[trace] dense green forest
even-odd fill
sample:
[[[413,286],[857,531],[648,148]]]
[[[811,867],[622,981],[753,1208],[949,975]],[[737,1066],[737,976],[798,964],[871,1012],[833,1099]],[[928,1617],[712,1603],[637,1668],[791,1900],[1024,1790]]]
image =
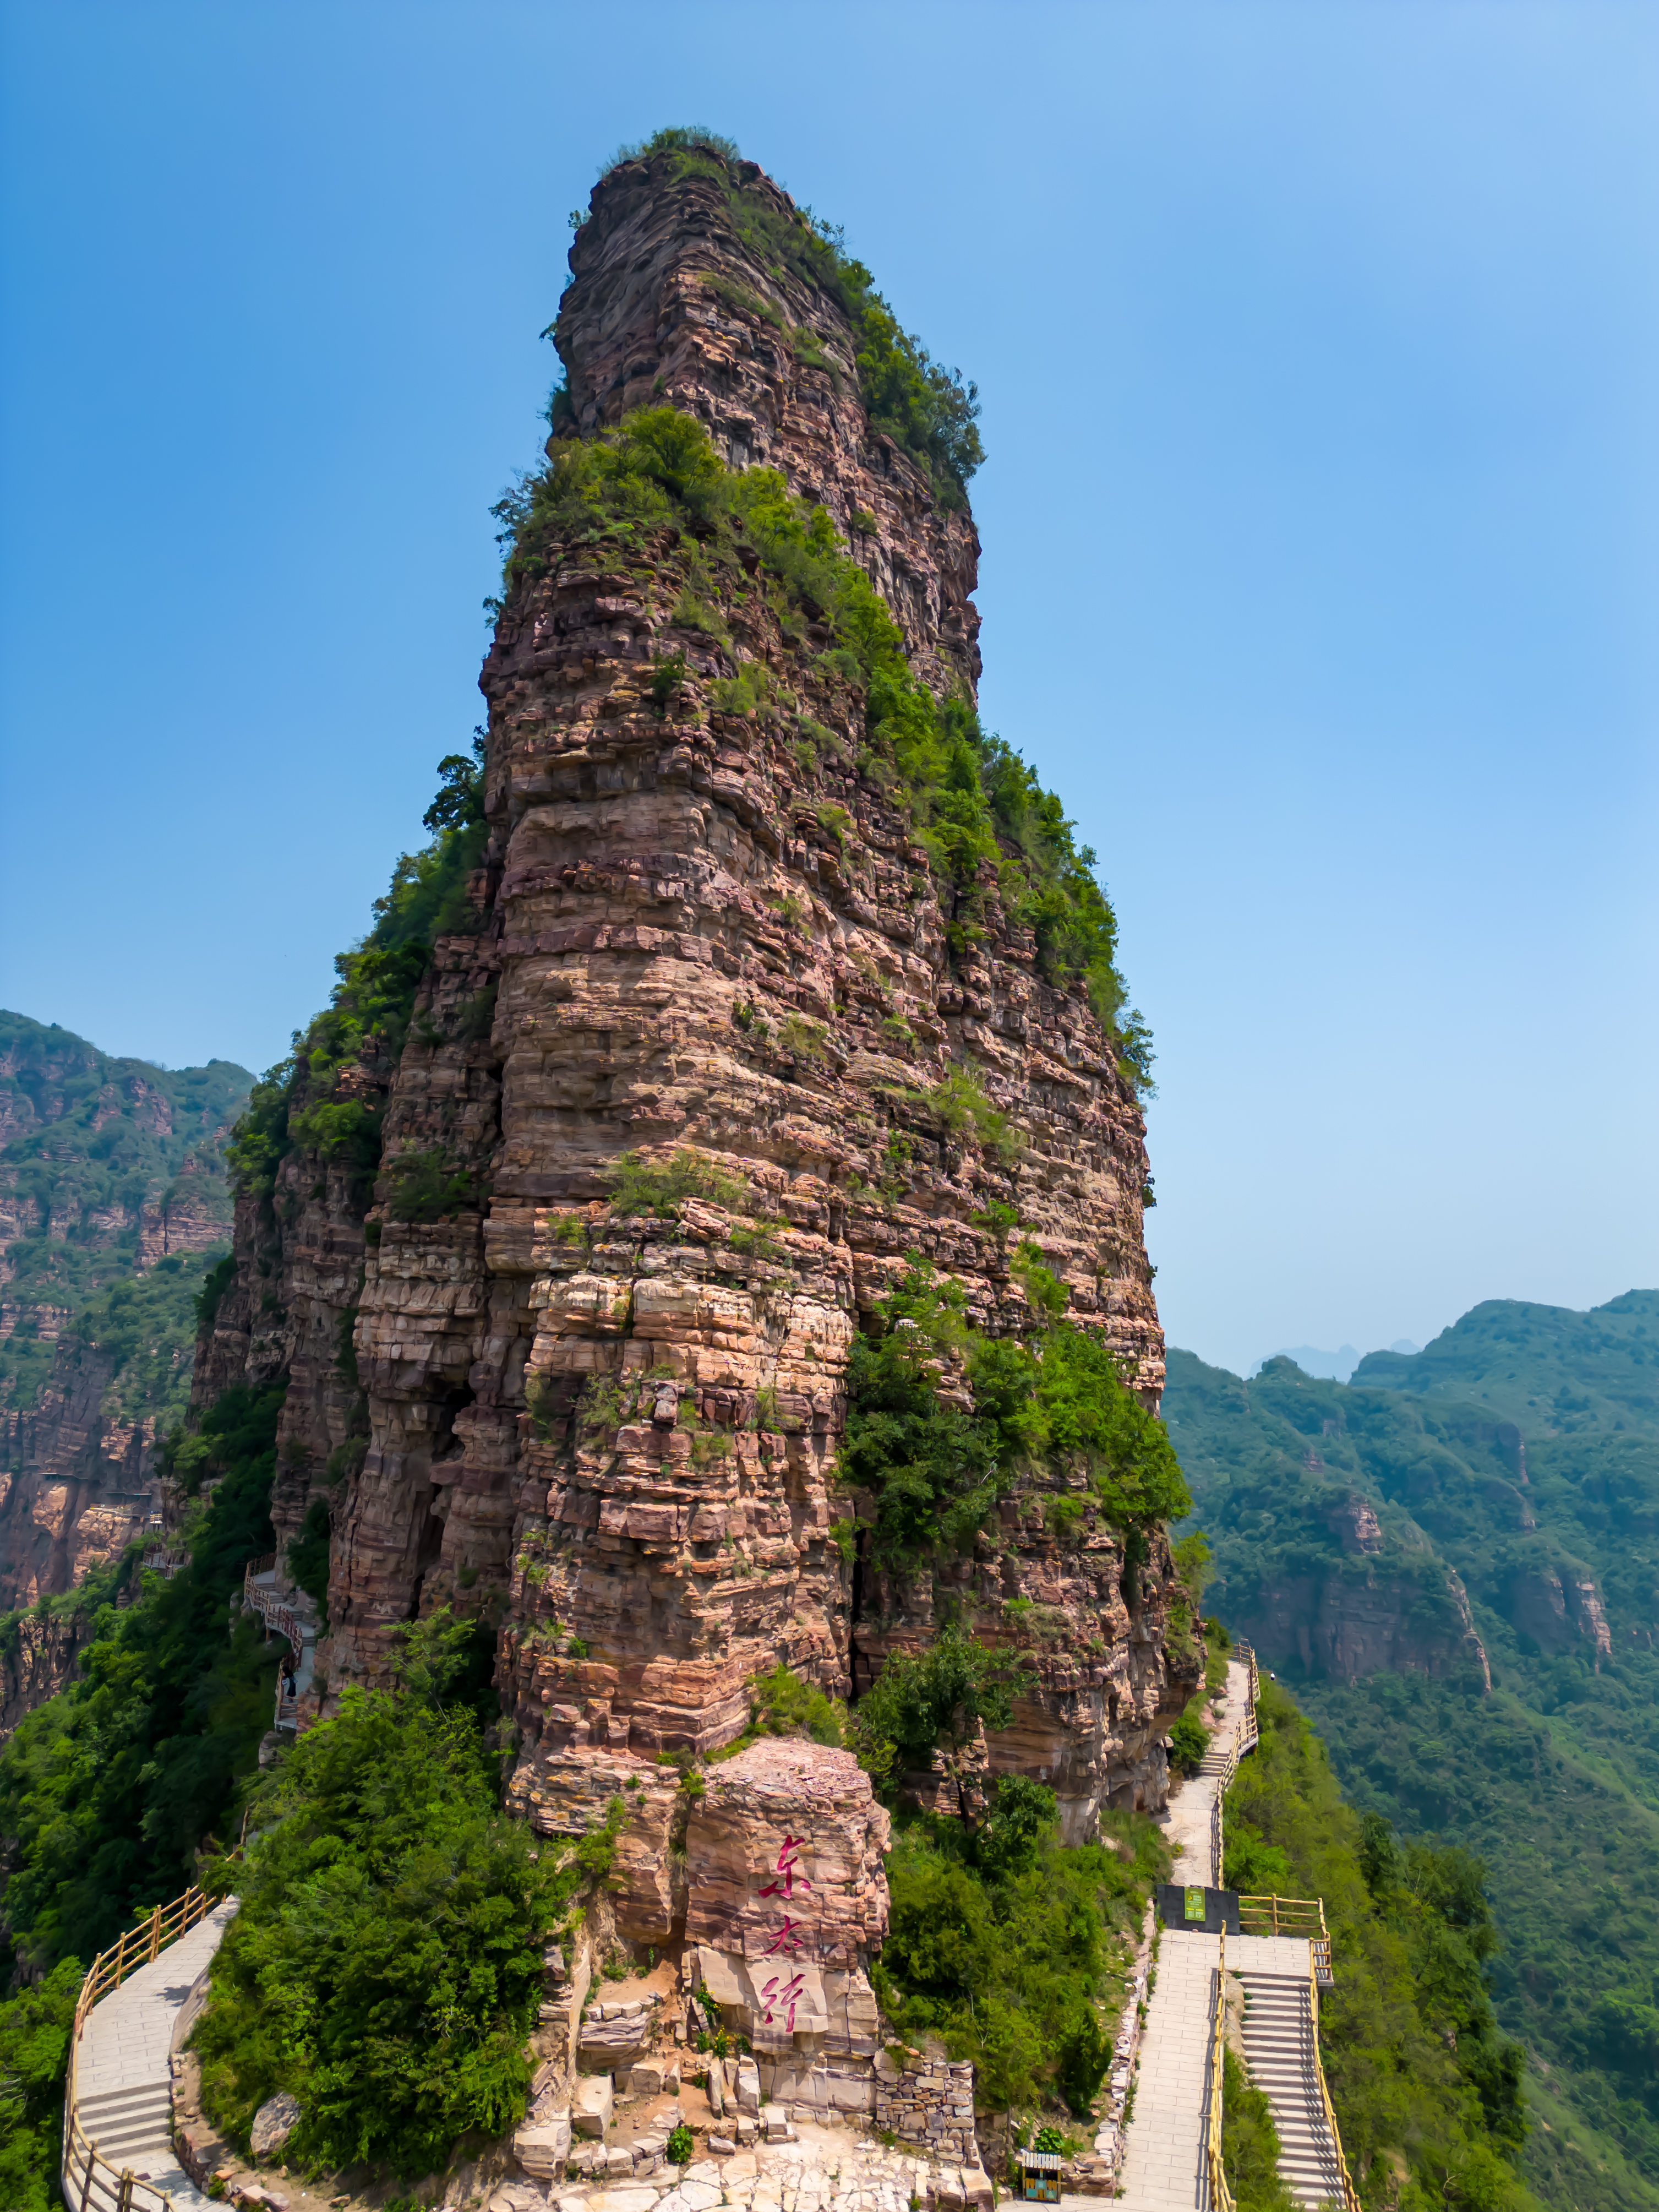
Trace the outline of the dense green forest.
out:
[[[260,1738],[271,1725],[278,1644],[266,1644],[257,1620],[235,1620],[229,1609],[248,1559],[270,1548],[269,1504],[281,1390],[256,1394],[240,1387],[226,1393],[200,1425],[204,1449],[191,1479],[218,1478],[210,1500],[186,1528],[191,1561],[170,1581],[147,1576],[141,1602],[102,1607],[75,1681],[21,1722],[0,1759],[0,1836],[6,1838],[5,1944],[31,1972],[50,1968],[67,1954],[88,1960],[129,1925],[135,1910],[177,1895],[193,1880],[201,1839],[228,1819],[237,1780],[253,1768]]]
[[[1456,1844],[1485,1862],[1500,1942],[1488,1968],[1500,2022],[1527,2047],[1538,2118],[1524,2154],[1524,2172],[1546,2202],[1581,2207],[1659,2206],[1659,1658],[1652,1648],[1659,1610],[1659,1292],[1632,1291],[1590,1313],[1489,1301],[1417,1355],[1369,1354],[1348,1385],[1312,1379],[1282,1358],[1248,1382],[1176,1352],[1164,1412],[1216,1560],[1208,1603],[1255,1644],[1313,1718],[1352,1803],[1386,1816],[1405,1837]]]

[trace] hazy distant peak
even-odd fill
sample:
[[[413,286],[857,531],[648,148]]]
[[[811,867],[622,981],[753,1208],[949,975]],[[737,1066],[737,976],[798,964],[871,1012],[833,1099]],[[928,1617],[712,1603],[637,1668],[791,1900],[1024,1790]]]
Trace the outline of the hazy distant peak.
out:
[[[1251,1377],[1259,1373],[1270,1358],[1290,1358],[1308,1376],[1346,1382],[1363,1356],[1353,1346],[1346,1344],[1335,1352],[1309,1346],[1280,1347],[1254,1364],[1249,1371]]]

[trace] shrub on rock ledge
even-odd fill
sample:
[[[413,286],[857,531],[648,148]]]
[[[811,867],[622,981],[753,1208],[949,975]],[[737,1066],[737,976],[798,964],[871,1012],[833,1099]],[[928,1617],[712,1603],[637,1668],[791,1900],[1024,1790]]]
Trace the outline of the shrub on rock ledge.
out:
[[[531,2067],[524,2048],[540,2002],[543,1940],[582,1873],[548,1864],[529,1830],[501,1814],[475,1717],[443,1703],[466,1663],[471,1632],[438,1620],[413,1631],[403,1694],[348,1692],[342,1713],[301,1736],[257,1807],[263,1835],[238,1873],[242,1905],[214,1961],[212,2004],[195,2033],[209,2116],[242,2146],[258,2111],[277,2090],[291,2090],[301,2109],[288,2155],[329,2166],[365,2160],[407,2175],[440,2165],[465,2130],[502,2134],[521,2119]]]

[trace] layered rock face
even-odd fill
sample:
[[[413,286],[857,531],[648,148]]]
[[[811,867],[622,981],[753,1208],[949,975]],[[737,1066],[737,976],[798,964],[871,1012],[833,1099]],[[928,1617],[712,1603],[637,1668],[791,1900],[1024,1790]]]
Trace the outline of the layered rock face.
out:
[[[58,1342],[51,1378],[31,1410],[0,1415],[9,1472],[0,1473],[0,1605],[15,1608],[78,1587],[90,1567],[106,1563],[144,1534],[149,1521],[160,1511],[160,1478],[155,1462],[156,1420],[154,1415],[123,1418],[106,1406],[118,1363],[110,1350],[72,1338]],[[182,1343],[175,1348],[182,1377],[186,1354]]]
[[[1066,1286],[1073,1318],[1103,1334],[1149,1403],[1162,1388],[1162,1346],[1141,1234],[1146,1170],[1141,1115],[1083,989],[1045,981],[1034,941],[986,891],[977,936],[955,933],[898,795],[868,763],[862,692],[763,586],[726,595],[720,635],[687,623],[696,551],[667,541],[649,565],[600,558],[578,538],[511,590],[486,665],[488,854],[470,888],[476,928],[440,939],[398,1064],[364,1060],[330,1091],[385,1103],[384,1172],[368,1216],[347,1172],[297,1146],[282,1163],[273,1208],[238,1215],[238,1280],[198,1369],[198,1391],[288,1375],[276,1519],[289,1535],[320,1483],[335,1484],[329,1640],[318,1651],[323,1710],[345,1681],[384,1679],[398,1624],[448,1601],[499,1625],[499,1680],[520,1737],[514,1799],[550,1829],[590,1826],[627,1776],[667,1822],[675,1778],[641,1761],[728,1743],[747,1723],[752,1678],[781,1662],[844,1695],[892,1649],[924,1642],[945,1598],[1006,1641],[1008,1603],[1038,1614],[1030,1691],[988,1759],[1052,1781],[1079,1834],[1099,1804],[1163,1802],[1162,1735],[1188,1697],[1202,1655],[1173,1664],[1165,1644],[1171,1570],[1161,1538],[1133,1571],[1109,1533],[1061,1544],[1035,1477],[965,1560],[901,1589],[874,1571],[837,1468],[848,1351],[861,1322],[918,1255],[963,1285],[969,1320],[994,1334],[1030,1318],[988,1209],[1012,1208]],[[744,222],[788,204],[752,169],[734,196],[666,155],[615,170],[596,191],[556,329],[580,428],[665,399],[702,419],[733,465],[764,461],[827,508],[901,621],[915,667],[942,692],[976,676],[973,525],[892,440],[869,435],[841,303],[745,244]],[[609,1202],[623,1153],[667,1163],[690,1152],[702,1188],[654,1212]],[[398,1174],[425,1158],[489,1194],[441,1218],[399,1218]],[[1023,1143],[997,1147],[928,1103],[951,1071],[966,1068]],[[731,710],[714,687],[745,669],[795,702],[797,719]],[[668,1844],[639,1881],[639,1924],[670,1925],[677,1914]]]
[[[793,204],[752,162],[740,165],[743,189],[736,206],[717,180],[669,154],[623,164],[605,177],[570,254],[572,281],[562,300],[555,337],[568,373],[570,418],[584,434],[663,400],[702,421],[730,465],[780,468],[796,494],[825,507],[899,621],[918,670],[938,690],[952,679],[978,682],[977,536],[966,510],[942,507],[915,462],[890,436],[872,433],[858,392],[854,337],[840,302],[784,265],[766,241],[769,227],[793,220]]]
[[[1348,1683],[1385,1669],[1438,1677],[1473,1671],[1489,1691],[1492,1680],[1486,1651],[1475,1628],[1467,1594],[1457,1574],[1442,1563],[1403,1571],[1396,1558],[1363,1575],[1271,1577],[1238,1601],[1234,1615],[1238,1631],[1255,1644],[1264,1663],[1300,1662],[1310,1673]]]
[[[9,1625],[8,1634],[0,1642],[0,1744],[3,1744],[27,1715],[57,1694],[69,1679],[78,1654],[92,1640],[94,1620],[88,1611],[74,1609],[45,1613],[27,1613]]]

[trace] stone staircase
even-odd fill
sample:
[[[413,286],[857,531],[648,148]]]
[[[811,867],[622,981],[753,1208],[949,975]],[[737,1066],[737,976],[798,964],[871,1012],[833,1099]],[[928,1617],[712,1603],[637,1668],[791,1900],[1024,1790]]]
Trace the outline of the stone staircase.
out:
[[[153,2153],[171,2160],[171,2077],[165,2066],[159,2077],[105,2091],[81,2094],[76,2108],[82,2125],[98,2148],[100,2154],[118,2168],[147,2166]]]
[[[1321,2092],[1311,1990],[1306,1976],[1247,1972],[1240,1975],[1246,2001],[1243,2033],[1246,2063],[1254,2085],[1267,2097],[1280,2143],[1279,2172],[1285,2186],[1300,2203],[1310,2207],[1345,2202],[1339,2150],[1330,2130]]]

